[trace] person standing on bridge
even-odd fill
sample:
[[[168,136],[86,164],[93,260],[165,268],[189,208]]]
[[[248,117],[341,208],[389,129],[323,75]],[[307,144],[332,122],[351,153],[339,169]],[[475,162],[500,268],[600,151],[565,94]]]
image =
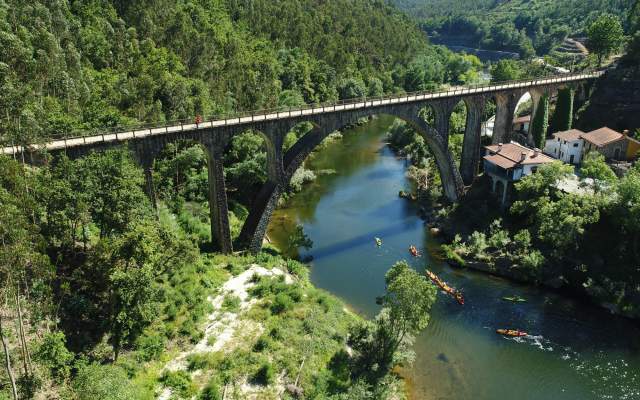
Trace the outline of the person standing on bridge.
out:
[[[196,114],[195,120],[195,124],[198,125],[203,122],[202,116],[198,114],[197,116]]]

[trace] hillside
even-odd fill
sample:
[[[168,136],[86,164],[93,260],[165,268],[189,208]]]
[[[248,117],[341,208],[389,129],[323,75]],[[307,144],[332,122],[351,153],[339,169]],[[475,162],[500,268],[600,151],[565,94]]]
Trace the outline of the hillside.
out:
[[[597,16],[604,12],[612,13],[624,20],[634,0],[566,0],[562,1],[548,0],[464,0],[460,1],[446,0],[391,0],[391,2],[404,10],[408,14],[422,22],[423,28],[429,34],[465,36],[469,45],[490,49],[514,51],[525,57],[535,54],[544,55],[548,53],[568,36],[581,36],[585,27]]]
[[[0,126],[0,139],[29,142],[52,133],[187,118],[200,114],[206,117],[218,113],[334,100],[344,97],[405,90],[405,69],[414,60],[428,59],[428,64],[446,65],[451,55],[429,46],[421,32],[408,17],[380,1],[351,0],[319,1],[218,0],[72,1],[61,0],[24,2],[17,0],[1,0],[0,5],[0,43],[4,51],[0,55],[0,104],[3,110]],[[439,84],[446,79],[443,67],[441,75],[427,79]]]

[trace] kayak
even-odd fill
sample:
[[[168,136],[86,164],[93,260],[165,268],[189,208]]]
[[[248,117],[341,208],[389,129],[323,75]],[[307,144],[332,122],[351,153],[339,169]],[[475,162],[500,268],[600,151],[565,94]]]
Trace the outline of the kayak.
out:
[[[409,248],[409,250],[410,254],[414,257],[419,257],[420,255],[416,247],[412,245]]]
[[[517,302],[526,302],[527,300],[519,296],[506,296],[501,298],[506,301]]]
[[[517,337],[521,337],[528,336],[528,333],[523,331],[518,330],[504,329],[497,329],[496,332],[497,333],[504,336]]]
[[[426,273],[429,278],[439,287],[447,294],[456,300],[460,305],[464,305],[465,302],[462,293],[458,290],[450,286],[446,282],[442,281],[437,275],[427,269]]]
[[[375,240],[377,246],[380,247],[382,244],[382,240],[380,238],[376,237]]]

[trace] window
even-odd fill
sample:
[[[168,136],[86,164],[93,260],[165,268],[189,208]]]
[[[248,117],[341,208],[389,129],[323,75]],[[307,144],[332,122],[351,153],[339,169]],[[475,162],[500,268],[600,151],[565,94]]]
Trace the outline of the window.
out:
[[[578,144],[577,142],[573,144],[573,147],[576,148],[579,146],[579,142]]]
[[[531,172],[534,174],[537,172],[538,168],[539,167],[535,166],[531,168]]]

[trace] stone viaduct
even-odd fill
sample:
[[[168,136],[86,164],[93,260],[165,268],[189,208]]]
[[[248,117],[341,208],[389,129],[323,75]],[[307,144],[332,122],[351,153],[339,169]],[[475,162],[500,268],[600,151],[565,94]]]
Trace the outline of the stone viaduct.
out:
[[[330,133],[357,122],[359,118],[382,114],[390,115],[406,121],[424,138],[435,158],[442,180],[446,197],[455,202],[477,175],[481,154],[481,124],[486,102],[493,99],[496,106],[496,115],[492,142],[509,142],[512,132],[512,121],[518,102],[527,91],[535,101],[544,93],[551,95],[561,88],[567,86],[576,87],[601,75],[599,72],[451,89],[446,91],[370,98],[325,105],[316,105],[282,111],[265,111],[197,123],[192,123],[60,139],[30,147],[16,146],[0,148],[0,153],[11,155],[22,153],[65,153],[72,159],[88,153],[127,144],[145,171],[147,193],[155,204],[155,195],[152,176],[154,160],[168,143],[184,140],[195,141],[204,147],[208,156],[209,199],[212,239],[221,252],[229,253],[233,251],[228,216],[228,208],[223,166],[223,153],[232,138],[249,130],[261,133],[266,142],[268,179],[256,196],[237,243],[253,252],[257,252],[261,247],[270,218],[281,194],[287,190],[291,178],[307,157]],[[448,148],[450,118],[454,108],[461,100],[467,107],[467,117],[461,164],[457,166]],[[314,127],[286,152],[283,148],[284,138],[291,129],[303,122],[310,122]],[[420,115],[420,110],[431,106],[434,121],[429,125]]]

